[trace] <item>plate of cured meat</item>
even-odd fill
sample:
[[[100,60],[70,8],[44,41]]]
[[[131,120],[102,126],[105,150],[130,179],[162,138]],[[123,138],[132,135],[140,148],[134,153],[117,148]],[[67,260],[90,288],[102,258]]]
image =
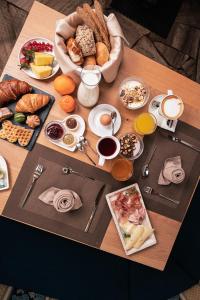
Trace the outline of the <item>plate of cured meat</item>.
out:
[[[113,218],[119,235],[126,255],[130,255],[153,245],[157,243],[153,229],[145,207],[139,187],[137,183],[136,183],[129,186],[116,191],[106,195],[106,198]]]

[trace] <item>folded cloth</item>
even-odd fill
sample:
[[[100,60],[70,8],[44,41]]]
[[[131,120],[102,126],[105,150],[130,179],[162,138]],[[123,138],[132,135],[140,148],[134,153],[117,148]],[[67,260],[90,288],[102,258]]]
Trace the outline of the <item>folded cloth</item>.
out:
[[[68,212],[72,210],[76,210],[80,208],[82,205],[81,199],[80,198],[77,193],[71,190],[62,190],[55,187],[50,187],[50,188],[46,190],[38,197],[39,199],[40,200],[49,205],[51,205],[59,212],[63,213]]]
[[[182,167],[181,162],[181,158],[180,156],[176,156],[176,157],[169,158],[165,160],[163,169],[161,170],[158,181],[158,184],[163,185],[169,185],[171,182],[177,184],[181,183],[184,180],[185,176],[185,172]]]
[[[66,52],[67,52],[65,42],[68,38],[72,37],[75,33],[78,25],[82,24],[82,20],[79,17],[76,12],[75,12],[62,19],[58,20],[56,24],[55,41],[55,45],[54,50],[56,58],[59,64],[61,69],[64,74],[75,72],[79,75],[82,69],[72,62],[72,61]],[[117,19],[114,14],[110,14],[107,18],[105,15],[105,18],[110,36],[111,48],[110,57],[109,61],[104,64],[100,69],[101,72],[106,82],[112,82],[117,75],[119,66],[121,62],[123,55],[123,42],[128,43],[124,36],[124,35]]]

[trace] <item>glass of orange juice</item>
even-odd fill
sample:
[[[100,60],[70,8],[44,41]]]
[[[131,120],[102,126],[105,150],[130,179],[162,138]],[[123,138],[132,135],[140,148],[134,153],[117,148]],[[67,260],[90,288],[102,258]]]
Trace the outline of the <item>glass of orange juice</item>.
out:
[[[113,163],[112,167],[111,174],[113,177],[115,179],[119,181],[125,181],[129,179],[133,174],[133,162],[127,159],[123,158],[119,157],[121,158],[117,158]]]
[[[148,112],[143,112],[145,113],[142,113],[135,118],[133,124],[133,128],[138,134],[142,135],[146,135],[151,134],[156,130],[157,126],[157,121],[154,115]]]

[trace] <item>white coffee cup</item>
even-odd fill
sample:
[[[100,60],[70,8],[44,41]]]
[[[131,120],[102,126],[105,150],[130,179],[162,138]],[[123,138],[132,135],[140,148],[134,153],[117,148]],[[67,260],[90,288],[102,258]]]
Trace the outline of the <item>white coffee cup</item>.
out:
[[[99,160],[98,164],[101,166],[103,166],[105,162],[105,160],[109,160],[114,158],[119,154],[120,150],[120,144],[118,139],[114,136],[106,136],[99,139],[96,146],[97,152],[99,155]]]
[[[174,95],[174,94],[172,90],[168,90],[166,96],[164,96],[160,104],[159,109],[159,114],[165,118],[171,120],[178,120],[182,114],[184,110],[184,104],[182,100],[179,96]]]

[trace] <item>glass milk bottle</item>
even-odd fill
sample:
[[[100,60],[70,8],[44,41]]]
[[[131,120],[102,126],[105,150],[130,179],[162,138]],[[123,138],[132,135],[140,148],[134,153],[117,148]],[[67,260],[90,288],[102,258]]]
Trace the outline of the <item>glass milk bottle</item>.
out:
[[[84,67],[81,72],[81,82],[78,89],[77,96],[78,100],[80,103],[82,105],[89,108],[89,107],[93,107],[98,101],[99,95],[99,88],[98,84],[99,84],[101,78],[101,74],[100,70],[97,66],[91,65],[87,65],[89,66]]]

